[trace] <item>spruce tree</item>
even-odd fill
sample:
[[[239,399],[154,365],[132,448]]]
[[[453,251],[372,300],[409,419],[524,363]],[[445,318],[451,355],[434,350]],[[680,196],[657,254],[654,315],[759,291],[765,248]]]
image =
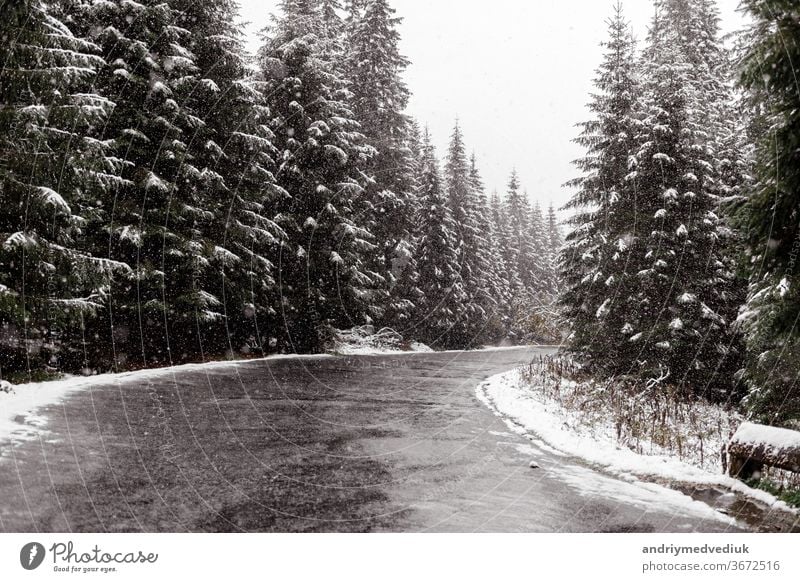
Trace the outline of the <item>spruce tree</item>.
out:
[[[419,278],[416,256],[419,233],[419,219],[421,211],[419,205],[420,177],[424,166],[424,146],[422,133],[416,120],[411,118],[406,146],[411,155],[413,196],[411,200],[412,204],[405,209],[413,218],[414,225],[407,239],[402,241],[396,248],[391,264],[391,279],[393,283],[390,287],[388,301],[382,319],[385,325],[392,327],[404,335],[412,331],[408,330],[409,325],[413,325],[414,308],[422,293],[417,285]]]
[[[477,240],[480,266],[481,303],[487,317],[485,329],[481,334],[482,338],[492,343],[502,340],[506,334],[506,310],[510,297],[508,282],[505,278],[505,270],[503,264],[500,243],[489,202],[486,197],[485,187],[477,163],[474,152],[470,159],[470,183],[474,197],[476,222],[479,236]]]
[[[372,235],[360,222],[364,215],[364,168],[374,151],[364,144],[364,138],[345,101],[348,95],[344,81],[320,54],[319,14],[310,0],[287,0],[282,4],[283,14],[276,21],[259,56],[265,80],[265,92],[273,119],[274,145],[279,159],[274,178],[284,195],[278,205],[276,222],[284,232],[278,258],[277,270],[281,296],[280,313],[285,329],[286,348],[298,352],[320,351],[334,328],[350,327],[371,321],[375,282],[379,275],[367,269],[368,257],[376,251]]]
[[[560,274],[558,270],[558,258],[563,242],[563,237],[560,230],[559,222],[554,205],[551,202],[548,207],[547,216],[547,229],[546,242],[549,267],[554,287],[553,292],[554,296],[558,296],[560,292],[561,286]]]
[[[574,141],[586,150],[586,156],[574,162],[583,175],[567,184],[577,190],[565,208],[573,212],[568,224],[572,227],[559,258],[559,267],[563,288],[560,301],[564,315],[571,327],[568,348],[583,356],[591,366],[604,367],[612,346],[619,351],[631,351],[621,334],[625,326],[624,315],[629,308],[627,301],[631,290],[626,286],[635,274],[631,261],[631,245],[641,229],[638,225],[637,190],[631,178],[629,165],[635,150],[639,123],[636,115],[638,87],[634,43],[629,23],[624,16],[621,4],[617,4],[613,16],[608,22],[608,40],[603,43],[606,53],[594,79],[595,90],[588,106],[595,118],[581,124],[582,134]]]
[[[538,305],[549,305],[556,297],[557,287],[555,273],[552,268],[552,259],[550,237],[550,227],[544,216],[540,204],[536,200],[529,215],[530,256],[529,267],[533,273],[533,286],[528,290]]]
[[[749,98],[762,108],[768,130],[761,134],[756,151],[755,182],[737,218],[746,246],[750,284],[746,307],[738,318],[746,333],[749,352],[746,376],[750,392],[747,403],[751,411],[764,421],[796,427],[800,412],[800,324],[800,187],[800,97],[797,91],[796,70],[800,57],[800,48],[796,40],[800,35],[800,16],[796,2],[785,0],[746,0],[743,4],[753,21],[747,36],[751,41],[743,60],[742,86],[748,91]]]
[[[429,345],[439,347],[458,347],[463,340],[460,332],[453,333],[453,328],[457,326],[464,316],[464,304],[468,298],[464,290],[459,263],[459,246],[455,222],[452,217],[434,148],[426,131],[423,150],[423,163],[418,194],[421,208],[419,238],[417,254],[417,267],[419,274],[418,286],[422,293],[414,316],[418,327],[418,336]]]
[[[515,290],[522,286],[513,263],[509,262],[510,255],[508,223],[503,205],[499,195],[495,189],[492,193],[489,201],[490,231],[491,247],[495,252],[496,259],[493,264],[497,279],[497,286],[499,293],[496,312],[492,319],[492,326],[496,331],[496,340],[502,340],[507,336],[510,328],[511,314]]]
[[[490,201],[490,208],[495,234],[501,254],[503,269],[503,277],[507,289],[509,300],[508,305],[510,306],[514,297],[518,295],[522,288],[522,282],[519,273],[519,258],[512,243],[512,233],[510,227],[510,222],[506,206],[503,199],[494,191]],[[518,178],[515,171],[510,178],[510,189],[519,188]]]
[[[409,117],[405,113],[410,94],[402,76],[409,62],[399,51],[400,38],[397,28],[401,21],[386,0],[371,0],[362,4],[351,3],[353,19],[346,41],[346,58],[343,66],[351,93],[350,101],[354,115],[361,125],[361,131],[377,152],[364,169],[372,178],[366,194],[370,207],[365,210],[368,225],[376,238],[380,251],[375,269],[385,280],[384,286],[389,293],[396,283],[392,264],[406,254],[411,235],[415,213],[414,188],[414,161],[408,146],[409,134],[412,130]],[[401,306],[395,303],[390,310],[396,312]]]
[[[478,196],[474,188],[475,184],[460,128],[457,123],[452,134],[445,163],[445,174],[448,202],[455,225],[458,239],[459,259],[463,286],[468,298],[465,307],[465,315],[458,329],[461,339],[460,344],[465,347],[471,342],[479,340],[487,321],[486,308],[490,301],[486,287],[486,275],[488,268],[485,252],[485,241],[480,233]]]
[[[236,6],[231,0],[212,0],[201,2],[174,0],[172,5],[179,10],[179,25],[191,32],[185,48],[194,56],[195,72],[181,83],[182,102],[201,122],[189,137],[188,150],[199,173],[203,196],[203,212],[198,219],[199,244],[214,250],[194,283],[197,290],[207,292],[207,300],[218,307],[196,312],[195,319],[202,332],[203,349],[213,353],[267,351],[269,341],[277,335],[277,290],[274,264],[282,232],[275,222],[275,206],[282,196],[273,176],[275,151],[271,143],[270,116],[262,91],[263,85],[254,78],[245,55]]]
[[[134,270],[132,278],[114,280],[106,325],[96,328],[98,358],[113,353],[117,363],[161,364],[196,358],[202,351],[199,340],[197,320],[210,321],[221,318],[219,299],[207,291],[204,274],[216,250],[205,243],[201,225],[208,216],[205,182],[188,149],[192,135],[205,124],[182,98],[187,83],[193,82],[197,71],[193,54],[186,47],[191,33],[180,25],[181,11],[167,3],[103,3],[80,4],[82,31],[100,46],[105,63],[98,75],[96,87],[103,95],[114,97],[116,105],[101,135],[113,145],[115,156],[122,161],[122,178],[127,182],[104,199],[105,214],[92,224],[94,244],[111,258],[129,264]]]
[[[700,394],[721,398],[729,397],[735,340],[730,331],[737,298],[733,263],[725,243],[727,228],[718,214],[718,198],[715,194],[716,166],[713,162],[713,139],[707,131],[706,99],[703,85],[696,82],[692,53],[681,46],[692,16],[679,1],[667,5],[652,30],[644,66],[646,83],[643,93],[640,145],[636,154],[634,177],[638,190],[638,211],[642,219],[643,232],[634,241],[636,278],[631,297],[632,305],[621,332],[636,349],[632,359],[617,358],[616,367],[624,366],[640,375],[689,386]]]
[[[519,281],[517,287],[513,290],[516,296],[520,297],[528,291],[534,289],[537,283],[536,273],[533,267],[534,262],[533,243],[530,230],[530,222],[531,208],[527,197],[527,193],[522,191],[517,172],[513,171],[509,180],[505,202],[505,216],[508,221],[508,232],[506,261],[512,266]]]
[[[106,307],[110,281],[130,270],[126,264],[108,260],[95,253],[86,230],[109,209],[107,193],[126,184],[118,176],[120,164],[111,151],[109,142],[91,137],[92,130],[106,123],[115,104],[92,90],[97,73],[104,63],[95,44],[77,37],[38,0],[15,0],[5,3],[0,28],[0,184],[3,203],[0,216],[0,324],[3,338],[0,342],[0,374],[23,370],[29,373],[47,366],[73,372],[86,366],[87,353],[82,349],[85,324]]]

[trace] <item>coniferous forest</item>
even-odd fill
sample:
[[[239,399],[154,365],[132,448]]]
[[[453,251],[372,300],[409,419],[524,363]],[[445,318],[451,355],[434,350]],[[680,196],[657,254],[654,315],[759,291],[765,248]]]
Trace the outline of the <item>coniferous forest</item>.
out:
[[[365,325],[392,330],[438,349],[466,349],[501,343],[561,342],[598,377],[630,376],[650,385],[677,386],[705,399],[739,406],[774,425],[800,416],[800,101],[793,64],[800,62],[798,5],[794,0],[744,0],[742,6],[752,22],[748,29],[723,40],[715,0],[657,0],[647,36],[636,40],[620,5],[613,12],[589,104],[591,119],[581,124],[572,201],[562,210],[535,202],[549,193],[528,193],[515,170],[497,191],[484,184],[475,145],[455,122],[446,151],[437,152],[424,120],[411,118],[397,15],[387,0],[284,0],[264,31],[260,50],[248,55],[235,0],[3,0],[0,27],[0,377],[23,381],[58,373],[113,371],[250,355],[324,352],[337,331]]]
[[[38,373],[119,370],[250,354],[323,352],[335,330],[362,325],[391,328],[436,348],[469,348],[502,341],[554,340],[558,328],[544,316],[556,295],[555,257],[561,241],[553,207],[546,223],[541,207],[529,205],[514,174],[506,191],[488,198],[478,162],[456,123],[448,150],[439,157],[423,124],[405,113],[410,93],[402,78],[408,63],[399,50],[398,19],[388,1],[286,0],[263,32],[263,44],[256,55],[246,55],[235,2],[230,0],[170,1],[8,0],[3,3],[1,152],[2,193],[0,262],[0,369],[3,376],[35,377]]]
[[[560,255],[560,272],[565,282],[560,302],[565,319],[572,325],[567,346],[600,377],[630,375],[650,385],[674,386],[714,402],[743,406],[753,416],[771,424],[794,423],[800,415],[800,333],[797,254],[800,249],[800,197],[798,187],[798,95],[792,63],[798,59],[798,3],[791,1],[744,0],[741,7],[753,24],[723,44],[714,0],[657,0],[647,38],[637,43],[619,4],[608,22],[608,35],[589,108],[593,114],[577,139],[587,155],[576,162],[581,174],[572,182],[571,229]]]

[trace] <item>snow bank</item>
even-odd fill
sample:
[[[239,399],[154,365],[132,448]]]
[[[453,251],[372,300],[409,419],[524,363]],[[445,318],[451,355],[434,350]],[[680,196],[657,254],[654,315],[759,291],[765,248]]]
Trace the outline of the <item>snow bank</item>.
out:
[[[12,386],[6,381],[0,382],[0,443],[7,441],[17,443],[35,438],[46,432],[47,418],[37,412],[42,408],[63,402],[72,393],[95,386],[116,385],[164,377],[183,372],[200,371],[209,371],[258,361],[296,358],[313,359],[333,357],[326,355],[305,356],[291,355],[277,355],[261,359],[215,361],[201,364],[192,364],[112,374],[102,374],[90,376],[70,376],[60,380],[24,384]]]
[[[388,355],[407,352],[434,352],[431,348],[419,342],[406,342],[401,334],[389,328],[384,328],[376,332],[373,326],[365,325],[346,330],[336,330],[333,345],[332,352],[341,355]]]
[[[640,476],[675,482],[691,483],[709,486],[719,486],[746,495],[774,508],[799,513],[795,509],[766,492],[748,487],[739,480],[720,474],[714,474],[672,457],[639,454],[614,442],[613,427],[608,427],[605,436],[601,430],[590,436],[575,431],[577,425],[573,414],[566,412],[553,403],[544,403],[536,399],[536,391],[524,382],[519,369],[507,373],[496,375],[477,387],[476,394],[479,400],[488,406],[499,416],[504,419],[509,428],[534,440],[538,438],[559,452],[585,460],[600,469],[630,482],[638,482]]]
[[[86,387],[93,378],[71,377],[66,379],[56,381],[26,384],[15,386],[10,392],[0,391],[0,441],[10,440],[16,442],[30,439],[41,433],[43,428],[46,424],[46,418],[35,413],[39,408],[58,403],[71,393]]]

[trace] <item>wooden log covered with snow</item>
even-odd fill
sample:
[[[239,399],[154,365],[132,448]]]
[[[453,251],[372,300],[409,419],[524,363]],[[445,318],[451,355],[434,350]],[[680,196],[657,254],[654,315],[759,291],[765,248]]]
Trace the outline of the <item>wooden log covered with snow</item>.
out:
[[[762,470],[765,465],[792,472],[800,473],[800,432],[791,430],[751,423],[743,423],[732,437],[728,446],[729,464],[729,474],[740,479],[749,479]]]

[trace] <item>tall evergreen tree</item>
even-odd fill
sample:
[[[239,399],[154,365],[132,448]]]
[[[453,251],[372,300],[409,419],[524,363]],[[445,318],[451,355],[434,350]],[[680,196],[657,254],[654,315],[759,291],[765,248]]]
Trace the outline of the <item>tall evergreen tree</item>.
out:
[[[561,287],[561,280],[558,268],[558,258],[563,242],[563,237],[559,226],[559,222],[554,205],[551,202],[548,207],[547,218],[547,238],[546,242],[548,250],[549,269],[555,286],[554,291],[555,296],[559,295]]]
[[[82,348],[84,323],[106,306],[110,279],[129,270],[127,264],[110,261],[95,253],[86,233],[93,221],[104,214],[107,193],[126,184],[117,175],[120,168],[108,142],[91,137],[92,129],[107,122],[115,104],[92,90],[97,72],[104,64],[96,45],[77,37],[38,0],[15,0],[5,3],[0,31],[0,185],[3,203],[0,215],[0,318],[3,338],[0,342],[0,373],[18,370],[32,371],[48,365],[73,372],[85,365],[87,355]]]
[[[218,300],[201,284],[203,272],[214,250],[204,245],[201,224],[207,212],[202,176],[189,151],[188,141],[203,123],[181,98],[186,82],[193,82],[196,71],[194,56],[186,47],[190,33],[179,25],[180,11],[166,3],[102,3],[81,4],[83,32],[99,45],[106,64],[99,73],[96,86],[103,95],[115,96],[116,106],[102,133],[113,146],[115,155],[123,161],[122,177],[127,182],[104,199],[104,212],[92,226],[95,244],[113,259],[129,264],[135,270],[132,279],[114,281],[107,325],[97,328],[99,354],[115,353],[118,362],[134,361],[145,364],[170,363],[195,356],[201,351],[195,317],[210,320],[221,318]]]
[[[522,191],[517,172],[513,171],[509,180],[505,202],[505,215],[508,222],[508,232],[506,261],[512,266],[519,281],[518,285],[513,291],[519,298],[528,290],[534,289],[538,283],[535,270],[533,267],[535,258],[530,229],[530,219],[531,211],[526,192]]]
[[[424,166],[424,146],[422,133],[416,120],[410,119],[406,145],[411,157],[411,171],[413,195],[405,209],[413,218],[413,226],[408,237],[399,243],[394,251],[391,263],[391,284],[387,303],[382,319],[385,325],[392,327],[405,334],[407,329],[413,322],[414,306],[420,297],[421,292],[417,285],[419,274],[417,270],[416,251],[419,235],[419,218],[421,210],[419,204],[420,177]]]
[[[533,285],[529,290],[538,304],[547,305],[555,300],[557,291],[556,274],[552,267],[552,260],[549,225],[545,219],[540,204],[536,200],[529,215],[529,226],[530,248],[529,268],[533,274]]]
[[[627,308],[626,300],[630,292],[625,285],[634,272],[630,262],[631,243],[638,235],[637,189],[629,178],[629,164],[635,151],[638,126],[635,110],[638,89],[633,39],[629,23],[624,16],[619,2],[608,24],[608,40],[603,43],[606,53],[594,80],[595,89],[589,107],[595,118],[582,124],[582,134],[574,141],[587,150],[586,156],[574,162],[583,175],[567,184],[577,190],[565,208],[574,212],[568,223],[574,228],[567,236],[559,262],[559,268],[564,287],[561,298],[564,315],[571,325],[569,347],[587,358],[591,364],[603,366],[612,345],[626,346],[619,336],[625,324],[621,319]]]
[[[191,33],[185,48],[193,55],[196,69],[193,78],[184,79],[181,89],[182,102],[201,122],[189,137],[188,150],[199,173],[203,192],[203,212],[197,217],[200,236],[197,243],[213,250],[207,263],[197,270],[196,289],[206,292],[206,300],[220,307],[215,311],[196,312],[195,319],[203,334],[204,350],[216,353],[256,349],[263,353],[278,324],[275,307],[277,303],[274,264],[282,232],[275,222],[275,206],[282,196],[273,176],[275,151],[271,143],[270,113],[261,90],[263,84],[254,79],[245,56],[236,4],[230,0],[212,0],[201,2],[173,0],[172,4],[179,10],[179,25]]]
[[[733,264],[725,244],[726,226],[718,215],[713,140],[705,126],[709,117],[704,114],[707,103],[703,85],[696,81],[692,54],[682,46],[693,15],[684,2],[666,2],[652,31],[645,57],[645,87],[642,108],[643,119],[634,175],[638,189],[638,211],[643,217],[644,232],[633,243],[637,272],[630,310],[622,332],[636,348],[634,359],[617,358],[617,363],[645,376],[665,378],[678,385],[688,385],[704,395],[727,398],[735,361],[735,340],[730,331],[737,298]],[[706,393],[709,386],[722,392]]]
[[[487,318],[485,330],[480,334],[486,341],[495,342],[504,339],[506,332],[506,307],[510,299],[509,283],[505,278],[505,270],[503,264],[500,243],[489,202],[486,197],[485,186],[477,165],[476,155],[473,153],[470,159],[470,183],[474,196],[476,225],[477,223],[479,262],[480,270],[481,302]]]
[[[265,73],[267,102],[274,120],[274,144],[278,151],[279,165],[274,175],[285,196],[278,206],[279,218],[275,220],[285,233],[278,260],[279,285],[282,296],[281,312],[290,349],[299,352],[319,352],[334,327],[350,327],[370,320],[369,310],[375,299],[372,292],[377,275],[368,270],[366,257],[375,251],[372,234],[359,223],[363,214],[363,169],[375,151],[366,145],[350,110],[345,103],[348,94],[344,82],[320,55],[319,16],[310,0],[286,0],[283,4],[283,15],[276,23],[260,53],[260,63]]]
[[[462,339],[460,332],[453,334],[453,329],[463,319],[464,305],[468,298],[464,290],[459,263],[459,244],[456,228],[444,189],[434,149],[426,131],[423,152],[423,165],[420,180],[419,198],[422,211],[420,218],[420,235],[417,254],[417,264],[419,275],[419,287],[422,293],[415,315],[419,336],[432,346],[443,347],[459,346]]]
[[[512,255],[509,244],[510,234],[504,206],[498,193],[495,189],[489,199],[489,215],[491,219],[491,227],[490,234],[492,242],[492,247],[496,249],[497,261],[494,263],[498,278],[498,285],[501,295],[499,300],[497,317],[500,321],[494,325],[502,330],[502,337],[496,339],[504,339],[510,328],[511,315],[515,292],[522,285],[514,263],[511,261]]]
[[[786,0],[746,0],[743,4],[753,21],[748,37],[752,43],[744,58],[742,84],[753,102],[760,104],[769,129],[762,134],[757,145],[756,182],[737,218],[746,244],[750,282],[747,304],[739,319],[746,333],[749,356],[746,376],[750,389],[748,404],[751,410],[764,420],[773,423],[788,423],[800,415],[800,273],[800,97],[797,90],[796,68],[800,58],[800,21],[797,3]]]
[[[479,205],[478,196],[473,186],[475,185],[460,128],[457,123],[452,134],[445,163],[445,176],[448,201],[455,225],[460,249],[459,260],[463,285],[468,298],[465,307],[464,317],[457,330],[461,335],[461,345],[467,345],[473,341],[478,341],[487,321],[486,308],[490,302],[486,287],[486,273],[488,269],[485,253],[485,241],[481,235],[479,227]]]
[[[410,62],[398,51],[400,38],[397,28],[401,21],[386,0],[370,0],[361,4],[352,3],[353,19],[347,39],[347,56],[344,66],[352,95],[350,100],[355,118],[360,122],[362,132],[377,152],[365,169],[374,181],[368,185],[367,196],[371,208],[367,210],[370,228],[381,248],[376,269],[386,279],[385,286],[390,290],[395,284],[392,265],[407,249],[413,227],[415,205],[414,196],[414,161],[408,146],[411,120],[405,113],[410,93],[401,76]]]

